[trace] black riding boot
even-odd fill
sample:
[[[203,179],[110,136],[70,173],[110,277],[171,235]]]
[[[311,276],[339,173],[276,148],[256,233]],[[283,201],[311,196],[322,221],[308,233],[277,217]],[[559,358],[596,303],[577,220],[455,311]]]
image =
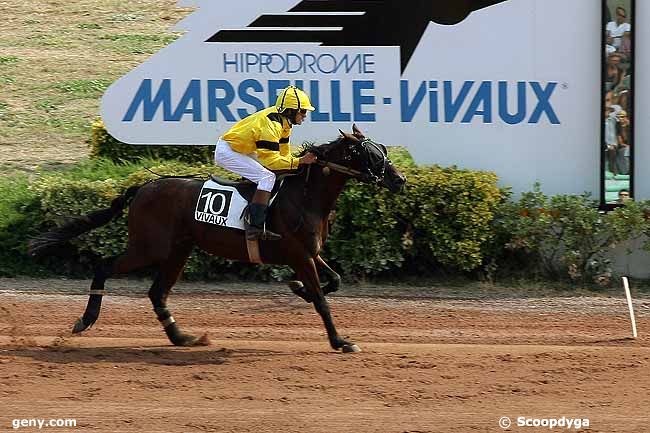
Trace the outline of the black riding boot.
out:
[[[258,240],[280,240],[283,236],[265,229],[265,224],[268,205],[257,203],[249,203],[248,214],[244,221],[245,221],[246,238],[251,241]]]

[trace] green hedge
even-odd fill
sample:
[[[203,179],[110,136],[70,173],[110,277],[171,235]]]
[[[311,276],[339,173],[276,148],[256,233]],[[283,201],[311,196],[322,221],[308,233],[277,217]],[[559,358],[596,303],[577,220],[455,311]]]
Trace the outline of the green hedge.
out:
[[[394,195],[383,189],[351,181],[338,201],[336,221],[324,254],[327,260],[348,277],[360,278],[380,275],[401,269],[417,273],[436,265],[465,271],[479,268],[483,260],[482,246],[490,236],[490,222],[501,197],[494,174],[433,167],[416,168],[412,166],[403,170],[409,179],[405,193]],[[27,184],[25,180],[9,188],[22,192],[21,199],[0,201],[0,212],[16,216],[1,225],[0,250],[8,249],[21,259],[17,262],[31,265],[0,268],[0,275],[33,274],[34,270],[29,259],[25,257],[25,243],[30,235],[62,224],[67,217],[81,215],[108,205],[113,198],[132,185],[139,184],[156,177],[152,172],[164,175],[206,175],[210,173],[225,174],[212,165],[192,165],[177,161],[157,162],[149,160],[134,164],[119,164],[104,160],[91,160],[67,172],[42,174],[36,181]],[[53,270],[46,261],[38,270],[43,273],[60,271],[89,273],[96,258],[112,256],[123,251],[126,244],[126,218],[122,218],[106,226],[79,237],[72,242],[77,251],[64,265],[57,261]],[[261,278],[286,278],[291,274],[286,268],[260,267],[229,262],[195,251],[185,272],[192,278],[213,278],[226,273]]]
[[[208,163],[213,160],[214,146],[197,146],[179,145],[175,146],[165,145],[133,145],[122,143],[110,135],[105,128],[103,121],[100,119],[93,123],[91,128],[90,149],[90,155],[94,158],[104,158],[115,162],[126,161],[134,162],[143,159],[178,160],[190,163]]]
[[[606,214],[599,213],[596,202],[586,195],[545,196],[538,186],[513,202],[508,192],[497,187],[497,177],[492,173],[436,167],[417,167],[402,154],[404,161],[399,163],[408,180],[405,192],[397,195],[377,187],[351,181],[339,199],[335,224],[322,256],[348,279],[395,275],[418,277],[432,272],[473,273],[490,279],[515,276],[570,279],[575,281],[607,284],[613,275],[607,253],[614,247],[630,239],[650,234],[650,202],[633,202]],[[103,159],[92,159],[65,171],[43,173],[31,183],[27,177],[0,178],[0,276],[43,275],[89,276],[98,259],[122,253],[126,246],[126,217],[73,240],[71,249],[64,249],[61,255],[36,262],[26,256],[26,241],[35,234],[62,224],[69,217],[81,215],[108,205],[112,199],[132,185],[139,185],[160,175],[227,175],[212,164],[189,164],[179,161],[142,160],[136,163],[117,163]],[[186,276],[196,279],[216,279],[226,275],[262,279],[287,279],[292,273],[287,267],[261,266],[230,262],[195,250],[187,265]]]

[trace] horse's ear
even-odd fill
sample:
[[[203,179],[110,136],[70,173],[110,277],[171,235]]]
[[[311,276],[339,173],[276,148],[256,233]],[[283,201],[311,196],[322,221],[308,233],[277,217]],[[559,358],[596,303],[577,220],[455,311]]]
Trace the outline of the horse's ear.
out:
[[[360,131],[356,125],[357,124],[353,124],[352,127],[353,133],[356,137],[361,138],[365,138],[365,135]]]
[[[347,133],[346,133],[341,130],[339,130],[343,138],[351,142],[356,145],[357,143],[358,145],[361,141],[359,138],[354,135]]]

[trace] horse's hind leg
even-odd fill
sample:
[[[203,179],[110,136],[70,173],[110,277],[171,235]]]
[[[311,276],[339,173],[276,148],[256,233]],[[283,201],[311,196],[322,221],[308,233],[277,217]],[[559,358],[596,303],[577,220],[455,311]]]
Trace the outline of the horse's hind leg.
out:
[[[95,274],[90,289],[90,296],[83,316],[78,319],[74,325],[72,332],[79,333],[91,327],[97,320],[99,316],[104,292],[105,281],[113,275],[122,274],[151,265],[154,261],[149,256],[129,249],[125,254],[104,260],[95,270]]]
[[[171,289],[178,279],[181,274],[193,247],[190,245],[178,249],[172,253],[168,259],[161,263],[159,271],[149,292],[149,297],[151,301],[158,319],[162,325],[170,341],[177,346],[189,346],[208,345],[207,338],[203,337],[200,338],[181,332],[171,313],[167,307],[167,299]]]

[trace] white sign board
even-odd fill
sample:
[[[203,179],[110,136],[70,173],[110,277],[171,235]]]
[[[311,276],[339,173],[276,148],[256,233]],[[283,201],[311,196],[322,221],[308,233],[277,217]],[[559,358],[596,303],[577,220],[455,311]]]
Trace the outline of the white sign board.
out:
[[[176,27],[186,34],[112,85],[104,96],[101,113],[109,132],[119,140],[135,144],[211,144],[236,121],[275,102],[277,91],[292,83],[306,90],[317,109],[303,126],[295,128],[291,141],[297,145],[305,140],[324,142],[336,137],[338,128],[348,130],[354,121],[371,137],[388,145],[405,145],[418,162],[496,171],[503,185],[511,185],[515,191],[528,191],[537,180],[547,194],[592,192],[598,198],[600,157],[601,4],[593,0],[506,0],[475,11],[454,26],[437,24],[419,12],[401,2],[376,2],[293,0],[241,0],[227,4],[214,0],[179,1],[179,5],[198,8]],[[374,19],[394,20],[394,26],[372,25]],[[412,20],[413,26],[397,25]]]

